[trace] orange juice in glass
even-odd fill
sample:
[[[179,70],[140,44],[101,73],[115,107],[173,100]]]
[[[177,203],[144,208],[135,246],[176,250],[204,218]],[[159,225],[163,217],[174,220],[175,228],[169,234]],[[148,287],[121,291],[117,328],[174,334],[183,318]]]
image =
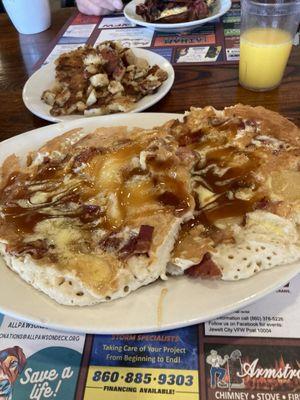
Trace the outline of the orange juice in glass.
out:
[[[250,90],[263,91],[270,90],[278,86],[282,79],[292,46],[293,39],[300,21],[300,1],[276,2],[261,2],[250,0],[242,0],[242,14],[240,46],[239,81],[242,86]]]

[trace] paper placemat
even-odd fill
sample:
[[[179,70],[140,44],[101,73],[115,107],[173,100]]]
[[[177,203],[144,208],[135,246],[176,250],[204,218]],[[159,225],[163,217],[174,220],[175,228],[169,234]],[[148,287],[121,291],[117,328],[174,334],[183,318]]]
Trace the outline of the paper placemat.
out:
[[[239,59],[240,11],[240,2],[234,2],[229,12],[220,19],[187,33],[164,33],[133,25],[121,13],[102,17],[86,16],[76,11],[66,23],[49,47],[46,53],[36,65],[35,69],[55,59],[62,53],[76,48],[85,44],[95,45],[107,40],[119,40],[126,47],[142,47],[153,51],[165,57],[174,65],[184,65],[188,64],[199,65],[236,63]]]
[[[7,400],[47,399],[66,400],[201,400],[299,400],[300,396],[300,274],[289,283],[256,303],[229,315],[201,324],[175,330],[144,334],[114,335],[86,335],[53,331],[30,323],[22,322],[0,314],[0,398]]]

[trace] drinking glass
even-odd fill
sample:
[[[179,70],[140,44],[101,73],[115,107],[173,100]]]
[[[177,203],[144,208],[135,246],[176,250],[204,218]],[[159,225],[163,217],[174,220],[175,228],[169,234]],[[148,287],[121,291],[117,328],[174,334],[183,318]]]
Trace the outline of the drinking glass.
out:
[[[270,90],[277,87],[281,82],[292,47],[293,40],[300,22],[300,0],[279,0],[275,1],[261,0],[241,0],[241,26],[240,49],[239,76],[239,81],[242,86],[248,89],[258,91],[263,91]]]

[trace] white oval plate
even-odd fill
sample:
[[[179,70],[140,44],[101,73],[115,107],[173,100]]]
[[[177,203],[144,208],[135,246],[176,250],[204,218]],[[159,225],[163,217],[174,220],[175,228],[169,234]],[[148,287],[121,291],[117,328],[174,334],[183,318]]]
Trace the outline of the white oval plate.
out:
[[[209,320],[233,311],[261,298],[286,283],[300,271],[300,264],[293,264],[262,272],[249,279],[235,282],[228,282],[213,280],[192,279],[184,276],[156,282],[140,289],[126,297],[118,300],[89,307],[70,307],[60,305],[26,283],[7,267],[0,258],[0,312],[17,318],[57,329],[80,332],[105,334],[150,332],[181,327]],[[176,114],[148,113],[141,114],[122,114],[89,118],[52,125],[37,129],[12,138],[0,143],[0,165],[9,154],[14,152],[21,157],[31,150],[37,149],[48,140],[71,129],[82,126],[87,132],[101,126],[113,126],[126,125],[130,127],[139,127],[150,128],[180,115]],[[162,297],[162,289],[167,289],[166,295]]]
[[[199,27],[204,24],[212,21],[220,17],[226,13],[230,9],[232,4],[231,0],[216,0],[215,4],[212,8],[212,13],[209,17],[198,20],[186,22],[178,23],[153,23],[147,22],[140,16],[136,14],[136,5],[143,3],[146,0],[133,0],[124,7],[124,13],[127,19],[133,23],[139,25],[144,26],[151,29],[163,32],[175,32],[188,31]]]
[[[53,86],[55,79],[55,65],[53,61],[37,70],[27,81],[24,86],[22,95],[25,106],[35,115],[51,122],[55,122],[70,121],[83,118],[84,116],[79,114],[77,115],[74,114],[66,116],[52,116],[50,113],[50,106],[45,103],[41,100],[41,96],[44,90],[49,89]],[[164,97],[170,90],[173,84],[175,76],[174,69],[167,59],[151,51],[138,48],[132,48],[136,56],[146,59],[150,65],[157,65],[168,73],[168,78],[163,83],[156,93],[146,96],[136,103],[134,108],[129,113],[136,113],[144,110],[152,106]]]

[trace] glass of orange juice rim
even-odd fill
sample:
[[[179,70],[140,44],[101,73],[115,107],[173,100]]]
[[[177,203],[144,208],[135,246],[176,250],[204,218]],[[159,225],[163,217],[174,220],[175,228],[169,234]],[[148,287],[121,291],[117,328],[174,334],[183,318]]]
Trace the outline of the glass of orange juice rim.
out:
[[[266,91],[276,88],[280,83],[282,79],[292,47],[293,39],[299,26],[300,18],[300,0],[296,1],[292,0],[276,0],[272,1],[264,0],[241,0],[241,26],[240,49],[239,76],[239,81],[242,86],[248,89],[256,91]]]

